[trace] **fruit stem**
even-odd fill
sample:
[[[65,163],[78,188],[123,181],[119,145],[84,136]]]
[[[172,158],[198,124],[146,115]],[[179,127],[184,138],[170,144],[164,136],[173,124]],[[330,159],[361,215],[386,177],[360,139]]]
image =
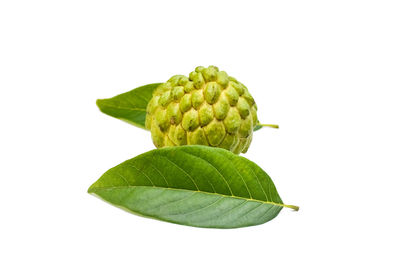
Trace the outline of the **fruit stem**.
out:
[[[284,207],[292,209],[295,211],[298,211],[299,209],[299,207],[294,205],[289,205],[283,204]]]
[[[279,125],[273,124],[257,124],[260,126],[265,127],[269,127],[279,129]]]

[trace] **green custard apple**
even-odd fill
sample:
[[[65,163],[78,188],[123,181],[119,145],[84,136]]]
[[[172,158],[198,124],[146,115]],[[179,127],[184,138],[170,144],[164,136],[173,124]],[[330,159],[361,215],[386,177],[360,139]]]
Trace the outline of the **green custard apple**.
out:
[[[228,75],[225,71],[220,71],[216,66],[203,67],[199,66],[187,77],[183,75],[175,75],[166,82],[158,86],[148,104],[146,112],[146,128],[150,130],[153,142],[156,147],[191,145],[201,145],[224,148],[236,154],[245,153],[248,149],[252,140],[253,130],[257,123],[257,105],[246,87],[234,78]]]

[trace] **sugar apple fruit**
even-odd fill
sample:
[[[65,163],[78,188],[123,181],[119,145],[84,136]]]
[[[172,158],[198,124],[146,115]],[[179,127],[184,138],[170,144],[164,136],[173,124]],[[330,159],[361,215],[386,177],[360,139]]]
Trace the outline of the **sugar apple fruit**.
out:
[[[257,123],[257,107],[253,98],[246,87],[228,74],[214,66],[205,67],[199,66],[187,77],[183,75],[175,75],[166,82],[158,86],[148,104],[146,112],[146,128],[150,130],[154,145],[158,148],[169,146],[194,145],[203,145],[224,148],[237,154],[246,152],[252,140],[253,129]]]

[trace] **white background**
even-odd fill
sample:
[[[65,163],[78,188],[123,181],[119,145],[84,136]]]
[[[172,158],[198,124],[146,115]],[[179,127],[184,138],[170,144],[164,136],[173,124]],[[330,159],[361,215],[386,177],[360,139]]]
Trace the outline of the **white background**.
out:
[[[400,266],[399,253],[400,123],[400,9],[398,1],[169,1],[0,1],[0,111],[1,121],[0,266]],[[87,188],[107,170],[123,161],[154,148],[149,133],[101,113],[95,105],[96,98],[107,98],[145,84],[165,81],[174,74],[189,74],[197,65],[218,65],[247,86],[258,104],[260,120],[264,123],[280,123],[280,130],[263,129],[256,133],[246,157],[254,161],[271,175],[283,200],[301,207],[298,213],[285,209],[275,220],[259,226],[232,230],[203,229],[181,226],[130,215],[86,193]]]

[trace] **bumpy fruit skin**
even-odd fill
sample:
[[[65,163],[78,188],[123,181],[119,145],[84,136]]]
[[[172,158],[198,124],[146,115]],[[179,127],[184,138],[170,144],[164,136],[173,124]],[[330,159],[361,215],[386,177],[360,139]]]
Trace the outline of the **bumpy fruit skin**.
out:
[[[252,140],[253,129],[257,122],[257,107],[253,98],[244,85],[226,73],[213,66],[206,68],[199,66],[188,77],[181,75],[176,75],[170,78],[167,82],[162,84],[154,91],[153,96],[147,107],[146,126],[151,132],[153,143],[158,148],[169,146],[194,145],[202,145],[225,148],[237,154],[246,152]]]

